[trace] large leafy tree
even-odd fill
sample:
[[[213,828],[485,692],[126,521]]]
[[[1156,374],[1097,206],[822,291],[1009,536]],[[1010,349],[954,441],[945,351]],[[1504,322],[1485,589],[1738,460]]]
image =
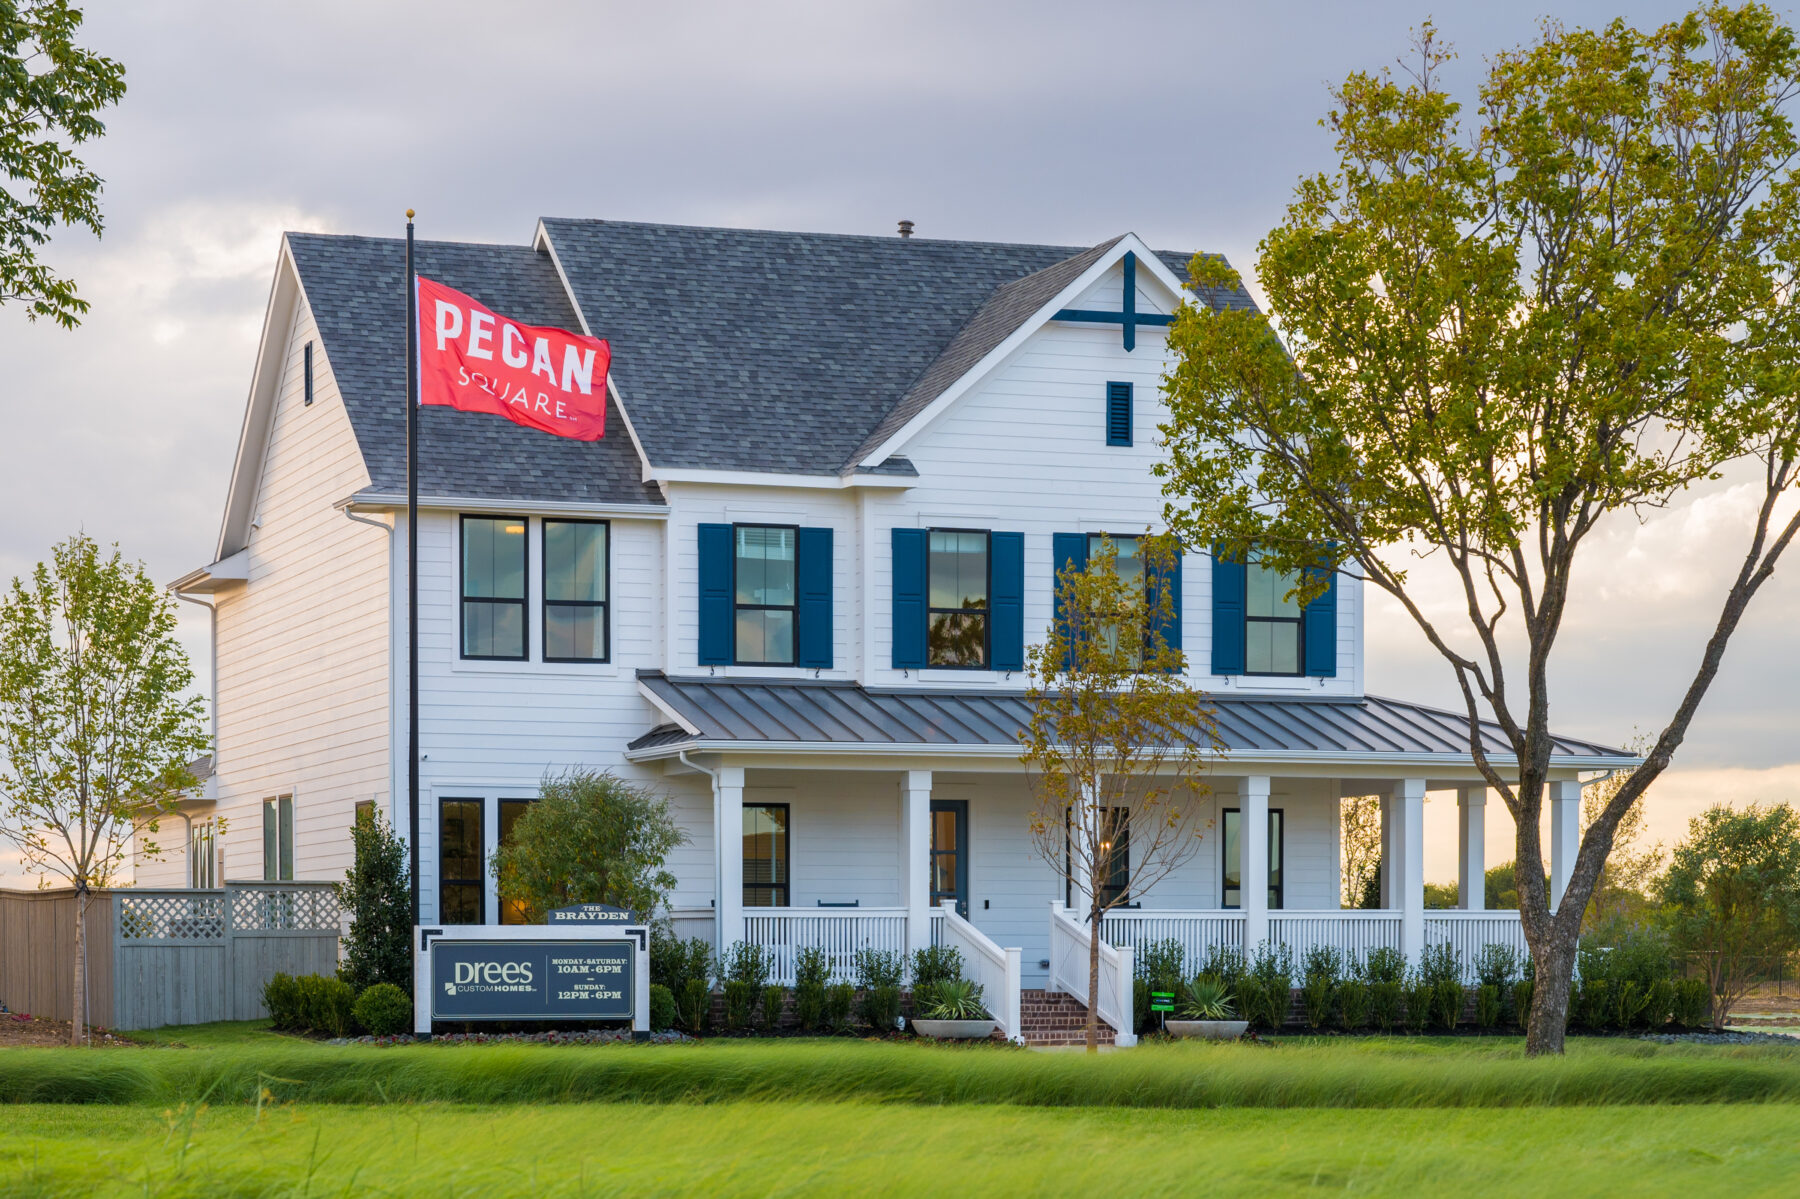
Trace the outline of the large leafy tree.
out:
[[[43,317],[73,329],[90,305],[77,295],[76,285],[41,260],[38,253],[58,226],[84,227],[98,235],[103,231],[99,202],[102,180],[79,159],[74,148],[105,133],[99,113],[124,97],[124,68],[117,61],[84,49],[75,42],[83,17],[67,0],[0,0],[0,170],[14,186],[0,188],[0,303],[22,302],[31,320]]]
[[[1744,996],[1754,975],[1800,952],[1800,816],[1788,805],[1752,806],[1740,811],[1717,805],[1690,821],[1688,839],[1677,847],[1658,889],[1673,944],[1705,972],[1713,999],[1712,1018],[1715,1029],[1724,1025],[1734,1004]]]
[[[138,564],[124,562],[116,548],[106,557],[91,538],[80,534],[54,547],[52,563],[38,565],[30,580],[15,579],[0,608],[0,835],[19,847],[28,868],[65,878],[76,890],[72,1039],[85,1035],[85,915],[90,889],[109,884],[123,859],[129,835],[138,824],[140,854],[157,857],[157,821],[195,781],[186,764],[206,749],[202,699],[192,694],[193,672],[177,639],[174,604]]]
[[[1795,489],[1799,376],[1794,295],[1800,236],[1790,107],[1800,79],[1795,33],[1762,5],[1704,8],[1662,28],[1544,29],[1536,43],[1492,56],[1470,120],[1439,80],[1448,52],[1426,26],[1409,75],[1353,73],[1335,92],[1336,169],[1301,181],[1283,222],[1261,242],[1257,267],[1277,333],[1254,313],[1185,308],[1172,328],[1170,460],[1164,469],[1172,523],[1191,538],[1299,571],[1325,557],[1394,598],[1449,667],[1472,720],[1492,715],[1507,745],[1498,761],[1471,732],[1470,755],[1515,819],[1521,919],[1537,972],[1527,1049],[1560,1052],[1580,924],[1620,823],[1679,748],[1748,605],[1800,528],[1783,501]],[[1632,518],[1729,469],[1753,478],[1760,495],[1711,632],[1676,708],[1583,834],[1565,897],[1551,910],[1539,822],[1550,761],[1551,671],[1583,548],[1611,521]],[[1430,606],[1419,559],[1428,557],[1457,597],[1448,611]],[[1199,283],[1230,282],[1220,263],[1198,258],[1190,270]]]
[[[1085,569],[1070,565],[1056,577],[1056,616],[1044,641],[1027,649],[1029,724],[1021,733],[1022,759],[1032,791],[1030,829],[1037,854],[1070,885],[1088,923],[1087,1050],[1097,1052],[1100,927],[1107,911],[1147,891],[1194,856],[1206,831],[1207,768],[1221,746],[1210,706],[1186,681],[1184,655],[1164,634],[1173,621],[1173,589],[1156,581],[1174,576],[1175,539],[1163,536],[1142,538],[1133,568],[1121,570],[1117,546],[1107,539]]]
[[[665,907],[676,880],[666,866],[667,856],[689,838],[676,822],[667,798],[612,774],[574,769],[543,779],[539,796],[514,823],[509,839],[493,855],[491,865],[501,900],[517,905],[527,923],[541,923],[551,909],[579,903],[608,903],[630,910],[646,921]]]

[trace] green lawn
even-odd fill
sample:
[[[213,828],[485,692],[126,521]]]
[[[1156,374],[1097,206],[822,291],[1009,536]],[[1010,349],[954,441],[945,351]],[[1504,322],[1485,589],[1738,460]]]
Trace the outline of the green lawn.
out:
[[[0,1142],[0,1196],[99,1195],[575,1195],[1202,1194],[1221,1184],[1269,1196],[1325,1190],[1370,1194],[1789,1195],[1800,1170],[1800,1109],[1793,1106],[1412,1111],[1196,1111],[732,1102],[712,1105],[571,1104],[548,1107],[285,1107],[160,1111],[142,1106],[10,1108]]]

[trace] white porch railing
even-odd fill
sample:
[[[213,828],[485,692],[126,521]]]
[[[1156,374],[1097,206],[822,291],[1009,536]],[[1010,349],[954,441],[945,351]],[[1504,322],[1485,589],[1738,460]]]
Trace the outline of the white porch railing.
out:
[[[1180,943],[1189,972],[1196,972],[1215,948],[1242,951],[1244,936],[1244,916],[1240,910],[1193,911],[1114,909],[1104,916],[1102,922],[1103,939],[1114,946],[1131,947],[1140,957],[1145,945],[1172,939]]]
[[[1085,1004],[1089,1001],[1089,957],[1090,941],[1088,925],[1071,917],[1063,903],[1051,902],[1050,909],[1049,952],[1049,989],[1072,995]],[[1093,998],[1100,1018],[1115,1030],[1114,1043],[1122,1047],[1135,1045],[1133,989],[1134,973],[1132,948],[1108,945],[1103,926],[1099,952],[1098,995]]]
[[[947,902],[933,913],[934,944],[956,948],[960,952],[966,979],[981,986],[986,1005],[1007,1039],[1023,1043],[1021,1011],[1021,949],[1002,948],[957,913],[953,902]]]
[[[1528,951],[1517,910],[1471,911],[1434,909],[1426,912],[1424,918],[1424,943],[1426,947],[1447,943],[1455,950],[1462,967],[1464,985],[1474,985],[1476,961],[1484,946],[1492,944],[1505,945],[1524,956]]]
[[[748,908],[744,912],[745,941],[769,948],[775,957],[770,981],[785,986],[794,986],[797,956],[800,949],[819,948],[827,954],[831,967],[830,981],[853,982],[855,977],[854,959],[858,950],[871,949],[905,955],[907,915],[905,908],[830,909]]]
[[[1385,947],[1398,951],[1402,948],[1402,915],[1394,910],[1340,909],[1311,911],[1280,910],[1269,913],[1270,942],[1286,946],[1292,954],[1294,967],[1298,971],[1308,951],[1323,947],[1336,948],[1352,964],[1361,963],[1372,950]]]
[[[684,941],[697,937],[710,945],[715,941],[716,928],[716,914],[712,908],[674,908],[669,913],[673,936]]]

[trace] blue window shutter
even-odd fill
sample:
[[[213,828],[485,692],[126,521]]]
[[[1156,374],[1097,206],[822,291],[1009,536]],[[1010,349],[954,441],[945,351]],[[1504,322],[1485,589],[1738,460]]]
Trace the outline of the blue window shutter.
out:
[[[1337,576],[1334,570],[1327,578],[1325,591],[1306,605],[1303,615],[1305,674],[1315,677],[1335,677],[1337,661]]]
[[[1053,533],[1053,618],[1057,627],[1066,637],[1070,632],[1065,624],[1064,597],[1061,580],[1065,572],[1071,569],[1084,572],[1087,568],[1088,552],[1088,535],[1084,533]],[[1068,670],[1073,666],[1066,655],[1061,669]]]
[[[1245,629],[1247,577],[1244,563],[1225,560],[1215,546],[1213,555],[1212,608],[1212,652],[1211,673],[1215,675],[1241,675],[1245,668]]]
[[[1165,644],[1170,650],[1179,651],[1183,648],[1182,613],[1182,554],[1177,546],[1168,565],[1157,569],[1150,576],[1148,597],[1152,603],[1160,607],[1161,595],[1166,592],[1170,596],[1171,611],[1165,620],[1158,612],[1159,630]]]
[[[990,536],[990,643],[992,669],[1000,671],[1022,671],[1024,667],[1024,534],[1019,532],[992,532]]]
[[[926,598],[928,532],[921,529],[894,528],[892,532],[893,560],[892,613],[893,627],[893,665],[895,669],[920,669],[926,665],[927,606]]]
[[[833,665],[833,531],[829,528],[800,528],[797,541],[797,666],[809,668],[830,669]]]
[[[733,567],[733,533],[731,524],[703,524],[698,525],[699,626],[697,661],[702,665],[730,665],[734,659]]]
[[[1133,442],[1133,385],[1129,382],[1108,382],[1107,387],[1106,424],[1106,445],[1111,446],[1131,446]]]

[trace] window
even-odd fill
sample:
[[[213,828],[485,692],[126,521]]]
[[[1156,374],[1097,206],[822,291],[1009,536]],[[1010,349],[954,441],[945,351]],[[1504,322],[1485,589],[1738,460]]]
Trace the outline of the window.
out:
[[[1224,810],[1222,888],[1222,906],[1226,908],[1241,908],[1241,814],[1238,808]],[[1270,808],[1269,812],[1268,843],[1269,860],[1268,873],[1268,907],[1273,910],[1282,908],[1284,846],[1283,841],[1284,821],[1282,809]]]
[[[1108,382],[1107,387],[1106,420],[1106,445],[1111,446],[1130,447],[1133,443],[1133,385],[1129,382]]]
[[[1253,675],[1299,675],[1302,670],[1302,609],[1291,594],[1298,581],[1295,575],[1278,572],[1252,562],[1245,569],[1246,598],[1245,673]]]
[[[374,800],[355,801],[353,823],[359,825],[365,822],[371,822],[375,819],[376,807]]]
[[[264,799],[263,804],[263,877],[265,881],[291,881],[294,877],[293,800],[291,793]]]
[[[989,533],[976,531],[930,530],[928,540],[928,588],[927,665],[939,667],[986,669],[989,659]]]
[[[1133,535],[1117,536],[1097,533],[1088,535],[1088,551],[1087,560],[1091,569],[1103,558],[1105,542],[1110,541],[1114,548],[1114,569],[1122,584],[1142,592],[1145,581],[1144,563],[1141,554],[1141,538]],[[1109,622],[1097,630],[1109,653],[1117,652],[1117,627]],[[1132,656],[1132,665],[1141,665],[1141,654]],[[1150,638],[1146,629],[1146,642]]]
[[[509,844],[514,826],[533,801],[533,799],[504,798],[498,801],[498,845],[505,846]],[[504,924],[524,924],[528,922],[525,905],[518,901],[501,898],[499,902],[499,923]]]
[[[935,909],[947,900],[955,902],[959,915],[968,915],[967,888],[967,801],[933,801],[930,805],[931,836],[930,849],[930,904]]]
[[[789,804],[745,804],[742,817],[743,855],[743,902],[746,907],[789,906]]]
[[[1105,866],[1106,880],[1099,890],[1104,903],[1123,903],[1129,900],[1130,860],[1130,809],[1126,807],[1113,807],[1108,809],[1100,847],[1105,856],[1099,864]]]
[[[547,520],[543,521],[543,659],[548,662],[604,662],[609,658],[608,592],[609,526],[603,522]]]
[[[462,557],[462,657],[472,659],[523,660],[526,656],[526,519],[515,517],[463,517],[461,527]]]
[[[798,530],[792,526],[733,526],[734,568],[735,662],[747,665],[794,665],[796,660],[796,551]]]
[[[303,402],[305,406],[310,406],[314,400],[314,374],[313,357],[314,345],[310,341],[305,344],[303,354]]]
[[[443,924],[484,924],[484,867],[482,799],[445,799],[440,801],[439,843],[440,849],[438,919]]]
[[[189,886],[198,889],[211,889],[217,887],[216,824],[211,820],[205,820],[195,824],[192,829],[188,848]]]

